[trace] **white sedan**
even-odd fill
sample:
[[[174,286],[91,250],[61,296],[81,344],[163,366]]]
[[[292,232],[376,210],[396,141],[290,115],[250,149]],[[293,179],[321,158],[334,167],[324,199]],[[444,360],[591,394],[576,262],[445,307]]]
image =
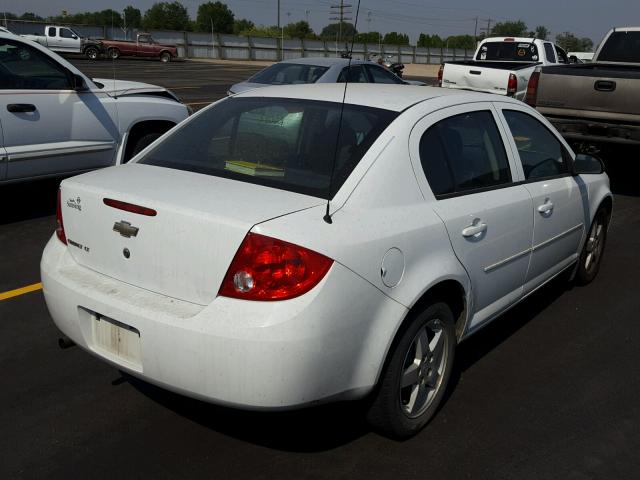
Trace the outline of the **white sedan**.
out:
[[[434,415],[451,374],[456,345],[565,270],[583,284],[595,278],[600,265],[613,203],[608,178],[597,158],[576,155],[552,126],[535,110],[517,101],[484,94],[411,86],[348,85],[343,107],[344,85],[268,87],[227,98],[205,109],[141,152],[131,163],[67,179],[60,186],[57,229],[45,250],[40,264],[46,302],[56,325],[69,340],[119,369],[171,390],[207,401],[250,409],[288,409],[332,400],[370,398],[367,416],[371,423],[386,434],[403,438],[416,432]]]

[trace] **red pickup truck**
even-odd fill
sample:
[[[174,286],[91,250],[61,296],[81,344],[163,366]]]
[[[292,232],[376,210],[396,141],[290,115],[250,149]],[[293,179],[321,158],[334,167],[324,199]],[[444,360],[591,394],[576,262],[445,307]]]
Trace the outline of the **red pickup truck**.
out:
[[[121,56],[154,57],[158,57],[164,64],[177,57],[178,54],[176,45],[166,45],[157,43],[149,33],[138,33],[135,41],[103,40],[101,41],[106,51],[107,57],[113,59],[117,59]]]

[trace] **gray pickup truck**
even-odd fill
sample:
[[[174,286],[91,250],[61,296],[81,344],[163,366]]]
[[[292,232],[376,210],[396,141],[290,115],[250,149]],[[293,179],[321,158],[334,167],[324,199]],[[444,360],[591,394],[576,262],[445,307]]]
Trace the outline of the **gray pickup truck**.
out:
[[[605,37],[595,54],[593,63],[542,67],[533,74],[529,82],[525,101],[536,108],[547,117],[568,141],[576,146],[598,149],[609,144],[621,144],[640,145],[640,27],[614,28]]]

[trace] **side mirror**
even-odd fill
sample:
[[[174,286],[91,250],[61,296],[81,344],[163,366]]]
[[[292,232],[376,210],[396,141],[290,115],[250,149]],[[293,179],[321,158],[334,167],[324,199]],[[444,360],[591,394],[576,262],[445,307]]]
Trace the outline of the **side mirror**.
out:
[[[84,79],[81,75],[76,74],[72,74],[72,89],[76,91],[87,91],[88,87]]]
[[[577,154],[573,166],[574,174],[600,174],[604,173],[605,169],[605,165],[601,159],[595,156],[587,154]]]
[[[74,35],[72,35],[73,40],[74,39],[78,39],[78,36]]]

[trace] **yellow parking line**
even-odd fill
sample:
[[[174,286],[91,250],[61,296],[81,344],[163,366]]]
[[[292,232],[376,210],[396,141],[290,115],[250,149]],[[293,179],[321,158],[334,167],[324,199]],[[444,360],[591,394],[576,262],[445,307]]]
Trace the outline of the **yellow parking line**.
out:
[[[24,287],[5,292],[0,293],[0,301],[32,292],[37,291],[42,289],[43,287],[42,283],[38,283],[30,285]]]

